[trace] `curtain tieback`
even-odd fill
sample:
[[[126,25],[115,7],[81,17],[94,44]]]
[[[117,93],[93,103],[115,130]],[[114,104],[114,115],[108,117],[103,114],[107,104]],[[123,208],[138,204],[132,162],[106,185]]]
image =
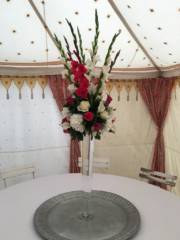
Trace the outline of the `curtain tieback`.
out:
[[[161,131],[163,131],[163,128],[161,127],[157,127],[156,130]]]

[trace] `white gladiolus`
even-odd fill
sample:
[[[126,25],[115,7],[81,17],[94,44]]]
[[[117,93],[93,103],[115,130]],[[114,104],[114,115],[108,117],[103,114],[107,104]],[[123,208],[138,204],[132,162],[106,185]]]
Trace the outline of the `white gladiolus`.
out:
[[[62,57],[63,53],[60,49],[60,51]]]
[[[92,40],[92,46],[94,46],[94,42]]]
[[[97,90],[96,86],[95,86],[92,82],[88,88],[88,92],[91,93],[92,91],[94,95],[95,94]]]
[[[75,129],[75,130],[80,132],[83,133],[85,129],[84,125],[80,124],[71,124],[71,127]]]
[[[83,115],[81,114],[73,114],[70,118],[70,123],[72,127],[72,124],[81,124],[83,121]]]
[[[95,48],[95,52],[96,54],[99,47],[97,45]]]
[[[93,58],[93,62],[96,63],[97,61],[101,61],[100,56],[99,55],[95,55]]]
[[[89,52],[92,58],[93,53],[91,49],[88,49]]]
[[[110,74],[108,73],[104,73],[102,80],[105,81],[107,81]]]
[[[100,112],[100,113],[104,111],[105,111],[105,107],[102,101],[101,100],[98,108],[98,112]]]
[[[65,130],[66,130],[71,127],[70,124],[71,123],[65,122],[61,124],[58,124]]]
[[[104,111],[100,113],[100,116],[102,119],[106,119],[105,120],[109,118],[109,115],[107,111]]]
[[[102,81],[102,86],[99,90],[99,93],[101,93],[106,90],[106,85],[105,81]]]
[[[74,82],[74,76],[73,73],[70,77],[72,82]]]
[[[65,70],[61,71],[61,73],[64,79],[66,76],[64,75],[68,75],[68,70],[67,69],[63,69]]]
[[[103,68],[103,73],[106,74],[109,72],[110,68],[109,66],[104,65]]]
[[[67,63],[66,62],[64,57],[61,57],[60,60],[62,63],[63,64]]]
[[[86,67],[88,69],[92,70],[94,67],[94,63],[89,59],[87,59],[86,64],[85,68]]]
[[[100,71],[101,70],[97,69],[94,68],[90,73],[90,75],[95,76],[99,76],[100,75]]]
[[[90,82],[91,80],[92,76],[86,74],[84,75]]]
[[[71,93],[74,93],[76,90],[77,89],[75,85],[74,84],[70,84],[67,88]]]
[[[65,59],[67,59],[67,54],[65,52]]]
[[[78,111],[85,112],[89,111],[89,109],[90,105],[88,101],[81,101],[80,105],[77,107]]]
[[[67,65],[70,70],[72,66],[71,64],[71,61],[67,61]]]
[[[69,119],[70,118],[72,114],[70,113],[68,108],[64,107],[63,108],[62,114],[63,118],[68,118]]]
[[[112,59],[109,57],[107,60],[107,65],[109,65]]]

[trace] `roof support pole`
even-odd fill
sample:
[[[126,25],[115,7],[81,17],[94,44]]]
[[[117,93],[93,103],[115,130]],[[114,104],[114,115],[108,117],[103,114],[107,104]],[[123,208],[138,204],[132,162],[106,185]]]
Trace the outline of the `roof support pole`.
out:
[[[119,10],[115,4],[113,0],[108,0],[112,8],[113,8],[117,15],[120,19],[128,31],[131,35],[138,45],[142,50],[147,57],[151,62],[157,70],[158,71],[160,76],[161,76],[161,72],[160,68],[159,68],[151,57],[145,49],[134,33],[124,18]]]

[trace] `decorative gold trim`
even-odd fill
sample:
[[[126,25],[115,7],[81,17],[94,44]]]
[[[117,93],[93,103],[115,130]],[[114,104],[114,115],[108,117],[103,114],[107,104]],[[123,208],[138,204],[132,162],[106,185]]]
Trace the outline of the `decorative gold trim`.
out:
[[[108,82],[107,84],[106,82],[106,87],[109,93],[109,95],[114,85],[114,82]]]

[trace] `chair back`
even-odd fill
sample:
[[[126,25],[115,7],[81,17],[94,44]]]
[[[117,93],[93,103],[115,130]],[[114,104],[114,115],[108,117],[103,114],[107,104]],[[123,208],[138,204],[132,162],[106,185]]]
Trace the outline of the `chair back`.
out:
[[[110,159],[108,158],[93,158],[93,168],[104,168],[108,169],[110,165],[110,163],[109,165]],[[87,172],[88,168],[88,159],[85,159],[84,164],[84,170],[86,170]],[[78,158],[78,167],[82,168],[82,158],[80,158],[82,157]]]
[[[4,180],[5,186],[6,188],[6,182],[5,180],[8,178],[14,177],[26,174],[31,173],[33,174],[33,178],[35,178],[34,175],[35,171],[36,171],[35,167],[35,163],[32,163],[30,164],[19,165],[17,166],[1,169],[0,170],[1,178]]]
[[[176,183],[173,181],[177,180],[177,176],[170,175],[165,173],[155,171],[143,168],[142,168],[139,170],[143,172],[143,174],[141,173],[140,172],[139,177],[146,179],[155,181],[161,183],[162,183],[171,187],[170,190],[171,192],[171,188],[174,187],[175,187]],[[172,181],[166,180],[152,176],[148,175],[145,175],[144,172],[153,175],[161,177],[168,179],[169,179]]]

